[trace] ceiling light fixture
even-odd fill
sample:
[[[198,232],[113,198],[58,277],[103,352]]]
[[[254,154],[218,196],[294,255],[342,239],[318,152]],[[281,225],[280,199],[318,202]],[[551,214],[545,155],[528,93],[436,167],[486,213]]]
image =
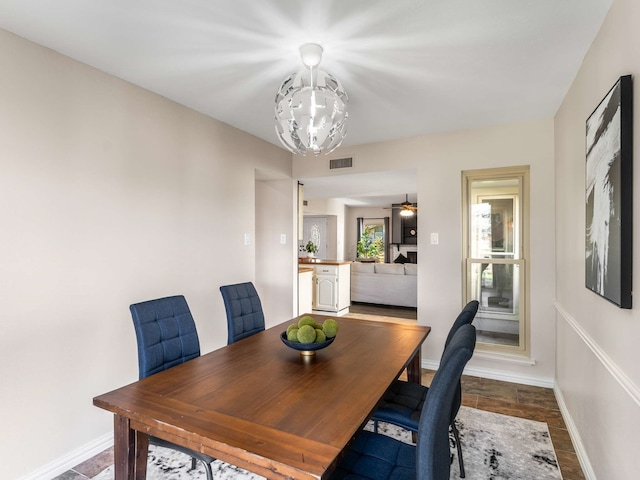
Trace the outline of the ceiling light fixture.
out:
[[[336,149],[342,142],[346,134],[346,126],[348,97],[340,82],[333,76],[317,68],[322,58],[323,48],[317,44],[310,43],[301,46],[299,50],[305,69],[286,78],[276,93],[275,104],[275,128],[279,138],[285,147],[294,153],[305,155],[310,152],[316,155],[323,153],[327,154]]]

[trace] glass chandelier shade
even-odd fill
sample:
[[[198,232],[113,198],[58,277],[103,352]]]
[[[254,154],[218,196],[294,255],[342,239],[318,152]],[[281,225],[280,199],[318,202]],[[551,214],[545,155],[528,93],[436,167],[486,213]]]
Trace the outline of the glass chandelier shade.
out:
[[[322,48],[318,45],[313,44],[319,51],[314,51],[315,57],[311,63],[305,62],[305,49],[309,44],[301,47],[302,58],[307,68],[286,78],[278,90],[275,99],[275,128],[278,136],[285,147],[294,153],[305,155],[310,152],[316,155],[323,153],[328,154],[341,144],[346,134],[346,129],[348,96],[341,84],[335,77],[315,67],[319,64]]]

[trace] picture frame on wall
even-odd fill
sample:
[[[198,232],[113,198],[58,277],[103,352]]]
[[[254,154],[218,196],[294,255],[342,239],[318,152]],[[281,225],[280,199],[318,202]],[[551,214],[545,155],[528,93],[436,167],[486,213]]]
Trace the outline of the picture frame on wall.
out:
[[[586,164],[585,187],[586,209],[585,287],[620,307],[628,309],[632,307],[632,255],[633,159],[632,150],[633,144],[632,81],[631,74],[619,78],[588,118],[586,122]]]

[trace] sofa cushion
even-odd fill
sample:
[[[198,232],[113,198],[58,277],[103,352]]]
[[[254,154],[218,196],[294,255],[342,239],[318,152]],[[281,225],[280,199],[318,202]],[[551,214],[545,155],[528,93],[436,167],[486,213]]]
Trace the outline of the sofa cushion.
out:
[[[375,273],[383,274],[404,275],[405,273],[403,264],[392,264],[380,263],[375,265]]]
[[[375,263],[368,263],[354,262],[351,266],[351,271],[355,273],[363,273],[372,274],[375,272],[374,267]]]
[[[416,276],[417,274],[417,264],[407,263],[404,264],[405,274],[407,275],[411,275]]]
[[[352,268],[350,279],[351,302],[357,302],[417,308],[417,275],[409,275],[403,274],[405,265],[399,264],[375,264],[375,269],[388,271],[391,270],[397,274],[369,273],[360,273]],[[357,265],[353,262],[352,266]]]

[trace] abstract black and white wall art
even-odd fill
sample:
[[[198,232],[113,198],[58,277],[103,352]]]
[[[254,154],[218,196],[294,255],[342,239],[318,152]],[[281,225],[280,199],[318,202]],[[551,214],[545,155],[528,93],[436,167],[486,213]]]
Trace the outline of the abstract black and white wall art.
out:
[[[633,167],[632,146],[632,81],[630,75],[620,78],[586,121],[586,224],[585,279],[586,287],[622,308],[631,308],[632,302],[632,171]]]

